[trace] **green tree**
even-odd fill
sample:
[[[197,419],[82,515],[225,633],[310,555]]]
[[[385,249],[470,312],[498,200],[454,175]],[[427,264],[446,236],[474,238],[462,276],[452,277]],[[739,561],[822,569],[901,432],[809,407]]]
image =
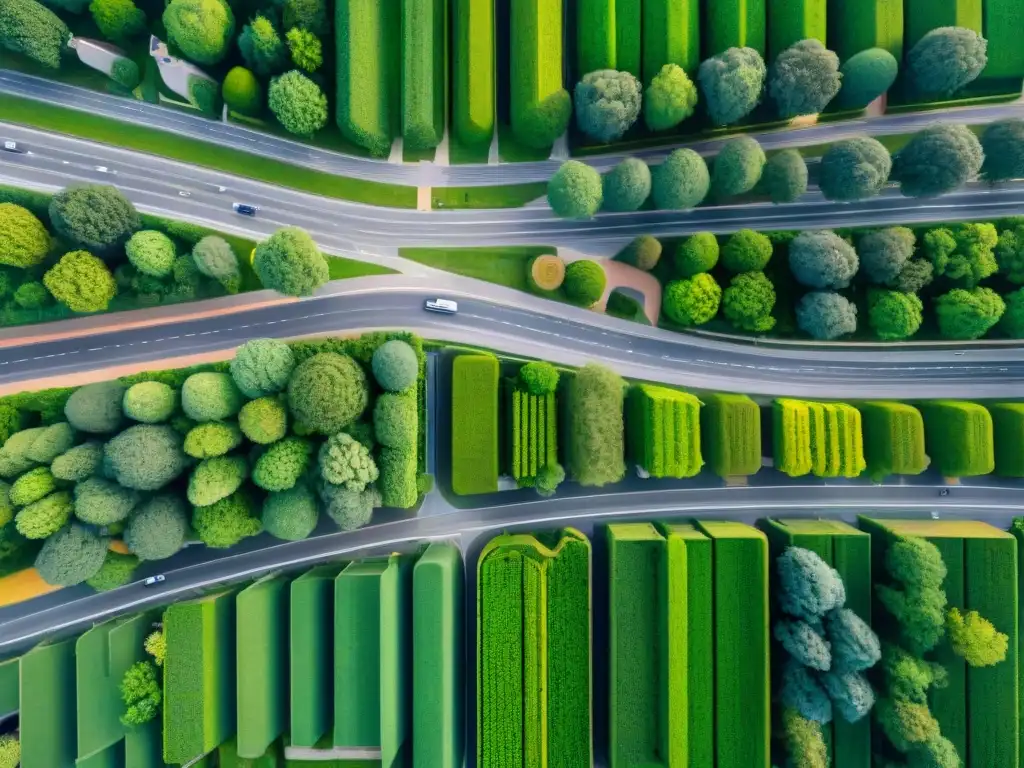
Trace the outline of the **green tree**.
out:
[[[822,158],[819,173],[819,186],[826,199],[838,201],[852,201],[876,196],[886,185],[893,167],[892,159],[888,150],[878,141],[869,137],[858,137],[837,142],[831,145]]]
[[[351,491],[361,491],[376,480],[379,474],[377,466],[366,447],[344,432],[330,436],[321,446],[318,458],[320,475],[324,481],[336,485],[343,485]]]
[[[268,92],[268,104],[271,111],[286,130],[297,135],[310,137],[327,124],[327,98],[316,83],[297,70],[292,70],[271,80]]]
[[[42,262],[50,250],[51,240],[43,224],[28,209],[9,203],[0,203],[0,264],[20,268],[32,267]],[[0,17],[0,29],[2,29],[2,17]]]
[[[121,683],[121,692],[125,707],[125,711],[121,718],[122,723],[127,726],[137,726],[142,725],[156,718],[162,699],[162,688],[158,679],[156,666],[150,661],[135,662],[127,671]]]
[[[774,153],[767,161],[762,174],[760,187],[773,203],[782,204],[794,202],[806,193],[808,184],[808,171],[806,162],[799,150],[785,149]]]
[[[817,39],[806,39],[796,43],[779,54],[772,66],[769,81],[769,94],[776,104],[780,116],[784,118],[818,114],[840,93],[841,79],[838,56],[824,47]]]
[[[881,650],[878,637],[865,621],[848,608],[839,608],[831,611],[826,615],[825,623],[826,633],[831,644],[832,660],[831,670],[839,673],[862,672],[874,667],[881,658]]]
[[[803,717],[794,709],[785,709],[782,714],[783,732],[786,749],[790,762],[791,768],[828,768],[829,764],[827,749],[820,724]]]
[[[658,166],[652,171],[652,197],[656,208],[661,209],[681,210],[693,208],[700,204],[707,196],[710,186],[710,177],[705,160],[691,149],[676,149]]]
[[[123,423],[122,402],[127,388],[118,381],[108,381],[85,385],[75,390],[68,399],[64,408],[64,413],[67,420],[76,430],[98,434],[115,432]]]
[[[241,456],[216,456],[202,461],[195,467],[190,475],[187,492],[187,498],[192,505],[198,507],[209,506],[229,496],[239,489],[248,476],[248,466],[245,458]]]
[[[218,372],[199,372],[189,376],[182,385],[181,396],[182,409],[186,415],[198,422],[217,421],[236,416],[245,400],[229,374]]]
[[[250,401],[243,406],[239,414],[239,426],[243,434],[253,443],[264,445],[273,443],[283,438],[287,432],[287,410],[279,398],[266,397]]]
[[[34,443],[44,432],[44,428],[32,428],[19,431],[9,437],[0,450],[0,476],[7,478],[12,478],[24,472],[33,467],[35,463],[28,455]]]
[[[659,262],[662,254],[662,244],[654,237],[647,235],[643,235],[636,238],[616,255],[615,259],[647,272],[653,270]]]
[[[253,468],[252,481],[259,487],[269,491],[283,491],[293,487],[306,472],[312,461],[313,446],[309,441],[299,437],[287,437],[270,446],[257,460]]]
[[[197,270],[203,275],[217,281],[230,294],[234,294],[239,291],[241,283],[241,275],[237,256],[228,242],[222,238],[214,235],[204,237],[193,247],[192,256]]]
[[[831,700],[816,676],[807,668],[794,659],[788,657],[783,664],[781,675],[781,686],[778,696],[780,702],[784,708],[791,709],[807,720],[822,724],[831,722],[833,715]]]
[[[877,721],[882,731],[897,750],[907,753],[916,745],[922,745],[940,736],[938,723],[928,709],[927,705],[885,698],[878,701],[876,708]]]
[[[64,254],[56,265],[49,269],[43,276],[43,284],[55,298],[73,311],[83,313],[105,311],[118,291],[112,274],[102,260],[85,251],[78,250]]]
[[[825,291],[813,291],[804,295],[796,305],[796,317],[798,327],[813,338],[818,340],[829,341],[855,332],[857,327],[857,308],[852,302],[837,293]]]
[[[57,491],[25,507],[18,512],[15,521],[17,532],[28,539],[45,539],[53,535],[67,524],[71,516],[73,505],[71,494],[65,491]]]
[[[26,452],[25,456],[35,462],[48,465],[59,455],[73,446],[75,441],[74,429],[66,422],[58,422],[43,428]]]
[[[283,28],[289,31],[294,28],[299,28],[307,30],[317,37],[324,37],[330,32],[330,18],[325,0],[285,0],[283,7]]]
[[[766,157],[759,143],[749,136],[740,136],[726,142],[714,160],[710,187],[717,198],[724,199],[748,193],[753,190],[760,180],[766,163]]]
[[[834,671],[829,671],[821,676],[821,681],[833,703],[833,708],[843,720],[849,723],[855,723],[859,721],[869,713],[875,703],[875,697],[873,689],[868,681],[862,674],[855,672],[842,673]]]
[[[573,303],[583,307],[591,307],[601,298],[606,287],[607,279],[603,267],[595,261],[582,259],[573,262],[566,267],[563,289],[568,300]]]
[[[92,0],[89,6],[89,10],[95,22],[103,37],[114,42],[124,42],[145,32],[146,26],[146,14],[136,6],[132,0]]]
[[[600,173],[591,166],[576,160],[565,161],[548,182],[547,195],[548,203],[556,215],[563,218],[580,219],[590,218],[600,209],[603,199],[603,187]]]
[[[120,250],[131,234],[140,227],[140,217],[132,204],[115,186],[91,184],[71,186],[57,193],[52,197],[49,209],[50,220],[56,232],[65,239],[91,252],[105,255]],[[214,3],[219,0],[207,0]]]
[[[361,367],[350,356],[327,352],[314,355],[303,362],[295,369],[288,386],[288,402],[291,413],[297,420],[311,430],[324,435],[333,435],[359,418],[366,409],[369,399],[366,377]]]
[[[900,183],[902,195],[910,197],[932,197],[952,192],[977,175],[981,169],[984,157],[981,145],[976,135],[965,125],[941,123],[919,131],[898,154],[893,173]]]
[[[906,70],[911,87],[923,96],[935,97],[952,95],[974,81],[984,69],[987,63],[987,41],[973,30],[961,27],[943,27],[932,30],[923,36],[906,56]]]
[[[285,227],[278,230],[269,238],[257,246],[253,263],[253,268],[264,287],[292,296],[309,296],[318,288],[329,280],[329,269],[326,261],[313,239],[303,230],[296,227]]]
[[[211,118],[218,118],[222,110],[219,94],[220,90],[216,81],[208,77],[190,74],[187,79],[188,98],[190,103],[203,114]]]
[[[176,391],[167,384],[156,381],[147,381],[134,384],[126,391],[123,401],[123,409],[126,416],[136,421],[146,423],[158,423],[168,420],[176,410],[178,400]]]
[[[792,273],[798,282],[811,288],[836,290],[846,288],[858,270],[859,264],[858,255],[852,246],[832,231],[803,231],[791,242],[789,250],[789,265]]]
[[[374,351],[371,360],[371,367],[374,377],[379,385],[388,392],[401,392],[407,390],[415,384],[419,374],[419,364],[415,352],[409,344],[398,339],[392,339],[384,343]]]
[[[171,274],[176,256],[175,247],[173,241],[161,232],[153,230],[143,230],[134,233],[127,242],[125,250],[129,261],[139,272],[159,278],[167,277]]]
[[[721,289],[711,275],[702,273],[688,279],[672,281],[666,287],[663,297],[663,310],[672,322],[685,327],[704,324],[714,318],[718,311],[722,293]]]
[[[981,338],[1000,320],[1006,307],[1001,297],[989,288],[977,287],[969,290],[955,289],[938,297],[934,303],[940,335],[944,338],[958,340],[971,340]]]
[[[262,522],[254,514],[253,502],[243,489],[209,506],[193,508],[192,527],[203,542],[211,548],[229,548],[236,545],[244,538],[257,535],[262,531]]]
[[[55,479],[48,467],[38,467],[30,470],[16,479],[9,489],[8,494],[9,503],[17,507],[29,505],[43,498],[57,489]]]
[[[189,518],[188,511],[182,499],[175,494],[165,494],[152,497],[137,507],[125,526],[124,541],[130,551],[141,560],[160,560],[172,556],[182,549],[189,532]]]
[[[688,118],[694,113],[698,99],[697,88],[681,67],[674,63],[664,65],[652,79],[643,96],[644,119],[649,131],[665,131],[673,128]]]
[[[739,273],[764,270],[770,260],[773,253],[773,247],[770,239],[763,234],[749,229],[742,229],[731,235],[722,250],[721,255],[722,266],[730,272]]]
[[[608,143],[620,139],[639,117],[641,105],[642,87],[638,79],[629,72],[607,69],[586,73],[577,84],[574,93],[575,111],[577,126],[583,134],[602,143]]]
[[[12,734],[0,735],[0,768],[18,768],[21,761],[21,747],[20,742],[17,736]]]
[[[296,365],[295,357],[289,345],[276,339],[254,339],[246,342],[238,348],[230,364],[230,373],[238,389],[249,398],[257,398],[278,393],[286,388],[289,378]]]
[[[104,449],[104,472],[123,487],[139,490],[151,491],[160,489],[181,475],[191,462],[182,449],[183,437],[168,425],[139,424],[130,427],[108,441]]]
[[[90,477],[74,485],[75,516],[83,522],[99,526],[105,526],[124,521],[141,500],[141,495],[136,491],[100,477]]]
[[[1005,230],[999,234],[995,250],[995,256],[999,273],[1005,276],[1007,280],[1015,284],[1024,284],[1024,226],[1018,225],[1011,229]]]
[[[888,287],[907,293],[917,293],[930,284],[934,278],[934,271],[932,263],[924,258],[915,257],[907,261],[897,277],[888,283]]]
[[[311,32],[307,28],[293,27],[286,32],[286,41],[293,63],[302,70],[312,73],[319,69],[323,62],[323,57],[321,41]]]
[[[543,361],[534,361],[524,365],[519,369],[516,380],[517,388],[532,395],[542,396],[556,391],[560,377],[558,370],[550,363]]]
[[[946,616],[946,628],[953,651],[960,656],[973,668],[993,666],[1001,662],[1006,658],[1009,638],[1006,634],[997,631],[993,624],[975,611],[969,611],[963,614],[955,607],[950,609]]]
[[[162,20],[169,38],[188,60],[200,65],[209,65],[219,63],[228,53],[235,28],[235,20],[230,6],[223,0],[170,0],[163,12]]]
[[[699,232],[692,235],[677,246],[673,258],[674,273],[681,278],[689,278],[698,274],[711,271],[718,262],[720,250],[716,236],[710,232]]]
[[[915,254],[916,238],[913,231],[905,227],[891,227],[869,232],[858,239],[857,248],[861,271],[867,274],[872,282],[883,285],[888,284],[897,278],[907,263]]]
[[[320,498],[324,506],[324,510],[342,531],[352,531],[365,525],[371,521],[373,509],[380,506],[382,502],[381,495],[374,487],[368,487],[362,491],[353,491],[341,486],[323,483],[319,487]],[[385,459],[382,455],[382,464]]]
[[[774,626],[773,635],[775,639],[789,656],[803,666],[818,671],[827,671],[831,665],[831,656],[830,647],[824,637],[810,625],[802,621],[779,620]]]
[[[1011,292],[1003,297],[1006,308],[999,322],[998,326],[1003,335],[1012,339],[1024,338],[1024,287]]]
[[[264,501],[262,511],[262,524],[264,529],[273,536],[280,539],[294,541],[307,538],[316,527],[319,515],[316,495],[303,482],[285,491],[270,493]]]
[[[645,162],[637,158],[626,158],[605,174],[602,180],[603,201],[602,206],[604,210],[616,212],[627,212],[639,210],[650,195],[652,181],[650,169]]]
[[[87,585],[99,593],[119,588],[131,582],[139,563],[139,558],[133,555],[124,554],[113,551],[108,551],[100,570],[86,581]]]
[[[894,291],[872,290],[868,296],[869,312],[869,324],[879,338],[886,341],[907,339],[914,335],[922,323],[923,303],[916,295]]]
[[[241,66],[235,66],[229,71],[222,84],[222,96],[229,109],[244,115],[255,116],[260,113],[263,103],[263,95],[261,85],[251,70]]]
[[[166,636],[162,629],[153,632],[147,637],[144,643],[144,650],[154,658],[154,662],[158,667],[162,667],[166,656]]]
[[[0,46],[16,54],[21,54],[43,66],[52,69],[59,69],[62,55],[66,50],[66,45],[71,35],[67,26],[50,10],[34,0],[0,0]]]
[[[418,428],[418,411],[416,398],[410,394],[384,393],[378,397],[374,405],[373,420],[375,438],[377,443],[383,446],[414,452],[417,446]]]
[[[258,75],[265,77],[282,73],[288,67],[288,51],[272,21],[264,15],[257,15],[250,23],[244,26],[238,40],[238,47],[248,68]]]
[[[207,422],[195,426],[189,430],[185,437],[183,449],[189,456],[199,459],[205,459],[224,455],[240,445],[243,439],[243,433],[237,425],[225,422]]]
[[[76,524],[72,524],[63,528],[47,539],[40,550],[34,565],[43,579],[48,584],[61,587],[74,586],[84,582],[96,574],[101,568],[105,559],[109,543],[107,538],[99,536],[87,527]]]
[[[572,99],[567,91],[561,89],[524,110],[518,116],[513,114],[511,128],[516,139],[529,148],[546,149],[566,131],[571,117],[572,109]]]
[[[840,104],[846,109],[862,109],[889,91],[896,79],[899,69],[899,63],[893,54],[883,48],[871,48],[859,52],[845,61],[841,66],[842,86],[839,95]]]
[[[723,295],[723,313],[733,326],[739,329],[755,333],[764,333],[775,327],[775,320],[772,315],[776,300],[776,294],[772,283],[763,272],[746,272],[733,277]]]
[[[759,53],[751,48],[730,48],[724,52],[705,60],[699,67],[698,79],[712,122],[718,126],[737,123],[751,113],[761,101],[767,70],[764,62]]]
[[[125,56],[121,56],[115,60],[111,67],[110,78],[127,91],[132,91],[138,86],[141,80],[141,74],[138,66],[135,61]]]
[[[77,482],[86,478],[99,471],[102,465],[103,453],[103,444],[97,441],[88,441],[72,448],[55,458],[51,466],[51,471],[55,478],[66,481]]]
[[[997,182],[1024,177],[1024,118],[1007,118],[989,124],[985,129],[980,139],[984,154],[982,174],[988,181]]]
[[[51,295],[42,282],[33,280],[29,280],[21,284],[15,292],[13,297],[15,304],[23,309],[39,309],[48,305]]]
[[[996,228],[990,223],[964,223],[951,228],[939,228],[928,231],[923,237],[922,250],[934,266],[934,274],[943,276],[963,287],[972,287],[996,272],[999,266],[994,252],[999,240]]]
[[[787,547],[774,563],[778,577],[778,603],[781,610],[789,616],[813,624],[832,611],[843,607],[846,599],[845,586],[838,572],[824,561],[816,552],[800,547]]]

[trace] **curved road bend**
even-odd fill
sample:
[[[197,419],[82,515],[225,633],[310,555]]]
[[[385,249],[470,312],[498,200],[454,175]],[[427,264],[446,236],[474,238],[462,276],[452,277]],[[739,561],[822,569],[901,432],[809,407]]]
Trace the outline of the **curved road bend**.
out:
[[[425,164],[397,164],[320,149],[299,142],[256,131],[240,125],[217,122],[193,114],[7,70],[0,70],[0,92],[25,97],[135,124],[168,130],[176,134],[347,177],[413,186],[477,186],[546,181],[559,166],[560,161],[444,166]],[[955,107],[938,112],[928,111],[823,123],[805,128],[778,129],[752,134],[766,150],[822,144],[865,134],[877,136],[911,133],[940,120],[953,120],[967,124],[985,123],[1008,117],[1024,117],[1024,102],[1018,101],[991,105]],[[685,142],[666,147],[579,158],[604,172],[626,157],[639,157],[649,162],[659,162],[673,147],[688,147],[704,154],[716,153],[728,138]]]

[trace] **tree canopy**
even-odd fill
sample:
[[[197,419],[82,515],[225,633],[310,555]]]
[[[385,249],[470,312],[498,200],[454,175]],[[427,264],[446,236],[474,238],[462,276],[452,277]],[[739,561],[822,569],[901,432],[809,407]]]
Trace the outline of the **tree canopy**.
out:
[[[669,130],[688,118],[694,113],[698,99],[697,88],[681,67],[673,63],[664,65],[652,79],[643,95],[643,106],[645,122],[649,130],[656,131]]]
[[[191,62],[202,65],[217,64],[228,54],[235,27],[235,20],[231,8],[225,0],[170,0],[163,12],[162,20],[169,38]]]
[[[572,262],[567,266],[563,288],[568,299],[575,304],[585,307],[591,307],[600,299],[604,292],[606,285],[606,275],[604,269],[595,261],[583,259]]]
[[[798,327],[813,338],[818,340],[829,341],[855,332],[857,327],[857,308],[852,302],[837,293],[825,291],[813,291],[804,295],[796,305],[796,315]]]
[[[629,72],[607,69],[588,73],[577,83],[574,93],[575,114],[578,128],[587,136],[604,144],[621,138],[639,117],[641,107],[642,87],[638,79]]]
[[[689,278],[701,273],[708,272],[718,263],[720,252],[717,236],[710,232],[698,232],[679,243],[676,248],[673,259],[673,265],[676,275],[682,278]]]
[[[51,239],[44,225],[26,208],[9,203],[0,203],[0,264],[13,267],[24,268],[34,266],[42,262],[47,255],[51,245]]]
[[[753,190],[761,178],[766,161],[765,153],[758,142],[749,136],[740,136],[726,142],[714,160],[711,181],[711,188],[715,196],[720,199],[726,199],[747,193]]]
[[[987,41],[971,29],[960,27],[942,27],[933,29],[923,36],[906,56],[906,69],[910,85],[922,96],[950,96],[975,80],[987,65]]]
[[[563,218],[580,219],[590,218],[600,209],[603,198],[603,187],[600,173],[593,167],[577,160],[570,160],[563,163],[549,181],[547,189],[547,200],[556,215]]]
[[[869,137],[859,137],[833,143],[821,159],[819,174],[819,186],[824,196],[829,200],[850,201],[876,196],[886,184],[892,169],[892,159],[888,150],[878,141]]]
[[[751,113],[761,101],[767,70],[764,62],[759,53],[751,48],[730,48],[724,52],[705,60],[699,67],[698,78],[711,120],[716,125],[728,125],[738,122]]]
[[[272,80],[268,92],[268,104],[270,109],[281,124],[288,132],[308,138],[327,125],[327,98],[317,84],[298,70],[292,70]]]
[[[989,223],[978,223],[968,222],[948,228],[938,228],[927,231],[922,240],[922,252],[932,263],[935,275],[944,277],[963,287],[973,287],[986,278],[996,273],[999,267],[994,251],[998,244],[998,235],[995,226]]]
[[[224,101],[230,109],[245,115],[255,116],[259,114],[263,101],[263,92],[259,81],[251,70],[241,66],[235,66],[229,71],[222,84],[222,96]]]
[[[731,234],[722,250],[721,255],[722,266],[731,272],[738,273],[761,270],[765,268],[773,255],[773,247],[769,238],[762,233],[749,229],[743,229]]]
[[[763,272],[746,272],[733,277],[723,295],[723,312],[727,320],[738,329],[754,333],[764,333],[775,327],[775,319],[772,315],[776,300],[776,293],[772,283]]]
[[[676,149],[652,172],[652,195],[655,206],[660,209],[684,210],[695,207],[701,203],[707,195],[710,185],[710,177],[706,163],[700,155],[689,149]]]
[[[769,158],[763,170],[761,181],[761,187],[773,203],[780,204],[795,202],[806,193],[808,184],[808,171],[806,162],[799,150],[786,149],[775,153]]]
[[[980,140],[984,155],[984,160],[981,173],[987,180],[995,182],[1013,179],[1024,178],[1024,118],[1007,118],[989,124],[983,132]]]
[[[638,211],[650,195],[652,183],[652,176],[648,165],[642,160],[630,157],[625,159],[604,175],[602,182],[603,196],[602,206],[605,210],[618,212]]]
[[[818,39],[806,39],[796,43],[780,53],[772,65],[769,82],[769,94],[776,104],[780,117],[787,118],[820,113],[840,91],[841,81],[838,56],[824,47]]]
[[[57,264],[44,274],[43,283],[54,297],[73,311],[86,313],[106,310],[117,291],[116,283],[106,264],[100,259],[85,251],[80,250],[68,253],[61,257]]]
[[[67,50],[66,46],[71,34],[64,22],[49,9],[34,0],[0,0],[0,46],[14,53],[23,55],[46,68],[59,70],[62,54]]]
[[[922,130],[898,153],[895,166],[895,176],[900,182],[902,194],[909,197],[930,197],[952,192],[977,175],[982,167],[984,156],[980,142],[974,133],[965,125],[941,123]]]
[[[139,272],[159,278],[165,277],[171,274],[176,256],[175,247],[173,241],[161,232],[153,230],[143,230],[133,233],[127,242],[125,249],[128,260]]]
[[[56,232],[69,241],[93,253],[107,254],[123,246],[131,234],[140,227],[140,218],[132,203],[116,188],[109,185],[87,184],[70,186],[53,195],[49,208],[50,220]]]
[[[886,341],[907,339],[914,335],[920,327],[923,317],[923,305],[921,299],[913,294],[881,290],[872,290],[868,297],[869,311],[868,316],[869,324],[879,338]]]
[[[799,283],[814,289],[841,289],[847,287],[859,268],[858,256],[853,246],[831,231],[806,231],[801,233],[790,243],[789,254],[789,264],[792,273]]]
[[[309,296],[319,287],[329,280],[329,269],[325,258],[309,234],[296,227],[285,227],[278,230],[269,238],[257,246],[253,262],[253,268],[264,287],[292,296]]]
[[[722,295],[722,290],[710,274],[702,273],[688,279],[676,280],[667,284],[663,296],[663,310],[671,321],[681,326],[686,327],[704,324],[714,318],[718,311]]]
[[[861,269],[875,284],[888,284],[896,279],[915,252],[916,238],[913,231],[905,227],[890,227],[869,232],[858,239],[857,248]]]
[[[936,298],[934,305],[940,334],[943,338],[957,340],[971,340],[981,338],[1000,320],[1006,308],[1004,301],[996,292],[989,288],[978,287],[971,289],[955,289]]]
[[[842,86],[839,95],[840,102],[844,108],[853,109],[863,108],[887,92],[896,80],[899,70],[899,64],[893,53],[881,48],[871,48],[859,52],[845,61],[841,66]]]

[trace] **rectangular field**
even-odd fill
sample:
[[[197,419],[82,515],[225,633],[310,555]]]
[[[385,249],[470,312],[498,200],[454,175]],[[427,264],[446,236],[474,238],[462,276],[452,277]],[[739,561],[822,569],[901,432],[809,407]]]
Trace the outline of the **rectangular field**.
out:
[[[525,124],[538,106],[563,88],[562,0],[509,0],[511,9],[509,23],[510,45],[510,112],[512,129],[517,134],[525,133]]]
[[[641,70],[642,48],[641,40],[642,32],[642,0],[615,0],[615,20],[616,68],[620,71],[625,71],[629,72],[639,79],[642,74]]]
[[[532,395],[513,388],[507,395],[510,408],[507,439],[511,441],[508,458],[511,465],[509,473],[522,486],[532,486],[539,471],[549,464],[558,463],[557,440],[558,428],[556,394]]]
[[[458,495],[470,495],[497,491],[499,453],[498,399],[499,393],[499,366],[497,358],[489,355],[458,355],[452,362],[452,489]]]
[[[126,731],[124,742],[124,752],[125,766],[131,766],[135,768],[165,768],[162,751],[161,719],[157,718],[144,725]]]
[[[700,3],[695,0],[643,0],[643,83],[647,86],[665,64],[677,64],[693,78],[700,63]]]
[[[380,641],[380,738],[383,766],[398,765],[412,730],[410,699],[412,695],[412,649],[410,643],[410,632],[412,628],[412,605],[411,601],[413,558],[408,555],[393,554],[388,559],[387,566],[380,579],[379,633]]]
[[[702,38],[703,55],[705,59],[723,52],[731,47],[749,47],[758,51],[762,56],[766,56],[767,30],[767,14],[766,6],[769,0],[716,0],[710,13],[711,4],[707,4],[708,12],[703,15],[704,31]]]
[[[990,474],[995,468],[993,425],[992,418],[987,409],[980,404],[963,401],[938,400],[923,403],[921,409],[924,420],[926,447],[934,468],[946,477],[966,477]]]
[[[1004,477],[1024,477],[1024,450],[1020,450],[1024,444],[1024,403],[1011,402],[990,404],[988,408],[992,418],[993,427],[995,474]]]
[[[237,593],[236,605],[237,628],[236,639],[237,681],[237,752],[241,758],[259,758],[288,726],[288,682],[289,578],[280,576],[259,581]]]
[[[18,657],[0,663],[0,715],[6,715],[19,709],[20,665]]]
[[[808,402],[783,398],[774,400],[772,409],[773,417],[773,427],[772,431],[774,468],[792,477],[799,477],[810,473],[812,469],[811,428],[811,412]]]
[[[494,4],[473,0],[452,0],[453,28],[452,65],[452,126],[455,138],[463,144],[474,146],[490,143],[494,128],[495,92],[495,55]]]
[[[71,639],[60,643],[40,645],[23,655],[20,661],[20,717],[21,767],[26,768],[52,768],[56,766],[74,766],[76,758],[76,690],[75,641]]]
[[[924,424],[920,411],[909,404],[889,401],[871,401],[858,404],[863,420],[863,439],[867,470],[873,479],[879,480],[891,474],[917,475],[928,467],[928,458],[926,454]]]
[[[828,34],[828,47],[839,55],[840,59],[844,61],[860,51],[875,47],[886,49],[899,61],[903,60],[904,14],[903,0],[828,0],[827,14]]]
[[[983,36],[988,40],[988,62],[981,76],[986,79],[1012,79],[1018,81],[1024,76],[1024,46],[1020,45],[1019,25],[1020,19],[1024,18],[1024,0],[984,0]]]
[[[616,0],[576,0],[576,51],[577,55],[575,80],[580,80],[583,75],[596,70],[616,68]]]
[[[444,132],[446,109],[445,100],[447,71],[446,62],[447,0],[402,0],[401,34],[402,46],[402,125],[403,147],[415,150],[434,148],[440,143]]]
[[[704,407],[701,416],[701,427],[702,449],[710,469],[720,477],[755,475],[762,465],[761,448],[761,424],[758,404],[746,395],[717,393],[703,395]]]
[[[700,413],[701,401],[691,394],[662,387],[640,384],[630,388],[627,403],[627,430],[631,459],[654,477],[690,478],[700,473],[702,465],[700,430]]]
[[[768,4],[768,24],[769,36],[767,61],[774,61],[778,55],[793,44],[806,39],[817,39],[823,44],[827,44],[827,35],[826,12],[827,0],[771,0]]]
[[[905,18],[905,43],[907,52],[928,32],[936,28],[953,26],[969,28],[981,34],[983,30],[983,0],[904,0]]]
[[[337,566],[320,566],[306,572],[291,583],[290,608],[290,738],[293,745],[311,747],[333,727],[333,678],[324,672],[334,668],[334,581],[338,574]]]

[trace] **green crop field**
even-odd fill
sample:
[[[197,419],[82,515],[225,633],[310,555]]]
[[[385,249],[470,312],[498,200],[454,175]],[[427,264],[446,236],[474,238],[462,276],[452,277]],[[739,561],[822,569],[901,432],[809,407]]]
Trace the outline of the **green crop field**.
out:
[[[375,747],[381,744],[381,578],[388,565],[386,559],[350,563],[335,580],[334,671],[334,747]]]
[[[530,485],[543,467],[558,461],[557,446],[558,425],[555,392],[544,395],[533,395],[514,389],[507,391],[510,408],[507,439],[511,441],[509,453],[510,475],[522,484]]]
[[[288,597],[289,581],[287,577],[279,576],[259,581],[239,592],[236,601],[237,631],[236,635],[237,681],[237,753],[242,758],[259,758],[288,726]]]
[[[922,403],[921,408],[924,419],[926,447],[934,468],[947,477],[966,477],[989,474],[995,469],[993,429],[992,417],[986,408],[976,403],[961,401],[940,400]]]
[[[807,402],[789,399],[775,399],[773,406],[773,421],[774,465],[776,469],[792,477],[802,476],[811,472],[812,466],[811,437],[811,417],[810,408]]]
[[[983,30],[983,0],[904,0],[905,24],[905,41],[908,52],[927,32],[940,27],[958,26],[972,29],[980,34]]]
[[[440,143],[444,133],[446,110],[445,102],[447,70],[446,42],[447,28],[447,2],[443,0],[402,0],[402,126],[403,148],[418,150],[434,148]]]
[[[699,474],[702,466],[700,420],[701,401],[691,394],[663,387],[642,384],[631,387],[628,394],[626,423],[631,459],[654,477],[688,478]]]
[[[125,766],[131,766],[135,768],[164,768],[165,764],[162,755],[161,719],[159,717],[145,725],[126,730],[124,741],[124,754]]]
[[[495,97],[494,30],[493,3],[480,3],[473,0],[452,0],[453,28],[452,126],[455,138],[467,145],[478,145],[490,143],[493,134]]]
[[[411,599],[413,560],[410,556],[394,554],[389,557],[387,567],[380,578],[380,673],[380,738],[383,766],[399,765],[412,729],[410,699],[412,692],[412,655],[410,632],[412,628],[412,608]]]
[[[0,662],[0,715],[7,714],[19,710],[20,665],[18,657]]]
[[[988,62],[981,76],[986,79],[1011,78],[1019,82],[1024,76],[1024,48],[1021,44],[1020,29],[1020,21],[1024,16],[1024,0],[984,0],[984,36],[988,41]]]
[[[23,768],[53,768],[57,766],[74,766],[76,759],[76,685],[75,641],[72,639],[57,643],[40,645],[23,655],[20,661],[20,713],[19,726]]]
[[[776,469],[795,477],[811,473],[820,477],[857,477],[865,468],[861,419],[860,412],[852,406],[841,403],[819,403],[777,398],[773,407],[773,436]]]
[[[164,758],[167,762],[182,764],[209,752],[236,731],[235,593],[228,591],[191,601],[171,605],[164,614],[164,628],[167,648],[164,666]]]
[[[462,495],[489,493],[497,490],[499,455],[498,413],[499,367],[497,358],[489,355],[459,355],[452,362],[452,487],[455,493]]]
[[[1016,649],[1018,669],[1018,726],[1019,730],[1018,745],[1018,753],[1024,758],[1024,630],[1020,625],[1020,618],[1018,612],[1018,625],[1017,629],[1018,635]],[[1024,569],[1020,566],[1024,558],[1024,531],[1013,526],[1010,530],[1017,543],[1018,579],[1017,577],[1018,605],[1024,590]]]
[[[338,127],[346,138],[368,149],[376,156],[385,157],[389,154],[395,126],[398,79],[397,54],[400,37],[399,2],[380,3],[373,0],[338,0],[335,10],[337,84],[336,105]]]
[[[719,393],[702,395],[704,406],[701,418],[702,449],[710,469],[721,477],[754,475],[760,469],[762,461],[760,412],[757,403],[746,395]]]
[[[716,0],[713,13],[704,13],[703,55],[704,59],[725,51],[731,47],[749,47],[757,50],[763,57],[766,52],[766,29],[767,25],[766,4],[777,0]]]
[[[677,64],[693,77],[700,62],[700,3],[689,0],[643,0],[643,82],[646,86],[665,64]]]
[[[908,475],[920,474],[928,467],[928,460],[925,449],[924,423],[919,409],[904,403],[883,401],[862,402],[858,406],[863,418],[864,449],[868,473],[875,479],[881,479],[891,474]]]
[[[413,573],[413,702],[413,753],[418,768],[462,768],[464,752],[463,730],[465,725],[464,678],[464,660],[465,600],[462,554],[456,545],[433,541],[416,563]]]
[[[697,526],[712,540],[714,569],[715,687],[716,768],[767,768],[770,764],[770,691],[769,656],[768,561],[767,542],[763,532],[739,523],[700,521]]]
[[[516,0],[510,4],[509,26],[510,116],[513,132],[519,135],[528,134],[526,127],[537,107],[563,88],[562,0]]]
[[[1024,415],[1024,403],[997,403],[988,405],[988,410],[991,415],[993,427],[995,474],[1004,477],[1024,477]]]
[[[883,48],[893,54],[901,62],[903,58],[904,12],[903,0],[828,0],[827,14],[828,34],[828,47],[838,53],[840,59],[844,61],[860,51],[875,47]]]
[[[642,44],[641,46],[642,18],[642,0],[615,0],[615,39],[616,69],[629,72],[637,78],[641,77]]]
[[[816,39],[825,45],[827,41],[826,7],[828,0],[787,0],[783,2],[776,0],[769,0],[767,8],[768,14],[767,22],[769,35],[767,61],[773,61],[782,52],[793,44],[806,39]]]
[[[292,582],[289,606],[290,614],[290,742],[297,746],[311,747],[333,727],[333,678],[324,672],[333,666],[334,602],[334,581],[338,574],[337,566],[320,566],[306,572]]]
[[[577,57],[575,79],[579,80],[585,74],[598,70],[616,68],[616,0],[576,0],[576,53]]]

